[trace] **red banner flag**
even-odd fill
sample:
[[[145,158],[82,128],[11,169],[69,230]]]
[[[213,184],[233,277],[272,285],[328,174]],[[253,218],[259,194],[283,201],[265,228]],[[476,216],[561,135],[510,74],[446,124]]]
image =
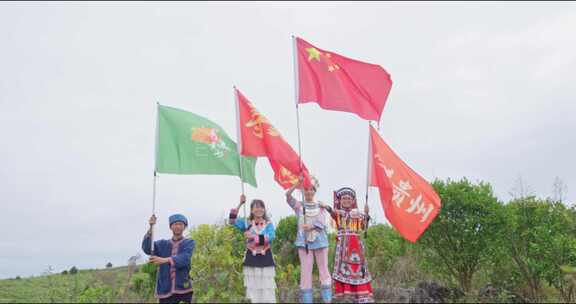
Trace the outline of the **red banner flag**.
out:
[[[363,119],[379,121],[382,112],[388,97],[392,84],[390,75],[380,66],[351,59],[316,47],[300,38],[295,37],[296,43],[298,74],[298,103],[317,102],[322,109],[355,113]]]
[[[405,164],[390,148],[371,125],[370,130],[371,152],[371,185],[379,188],[381,203],[388,221],[393,225],[404,238],[415,243],[421,235],[438,214],[441,208],[441,200],[430,184]]]
[[[280,134],[270,123],[252,104],[237,88],[235,91],[237,98],[240,145],[240,154],[247,156],[264,156],[268,158],[271,166],[275,173],[275,180],[286,190],[298,182],[301,169],[305,179],[304,186],[311,185],[308,171],[304,164],[300,164],[300,157],[284,139]]]

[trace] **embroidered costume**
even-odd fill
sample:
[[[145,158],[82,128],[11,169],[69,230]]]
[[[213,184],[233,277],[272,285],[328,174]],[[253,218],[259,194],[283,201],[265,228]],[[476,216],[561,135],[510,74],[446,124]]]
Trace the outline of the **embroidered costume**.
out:
[[[168,258],[170,262],[159,266],[157,277],[155,292],[155,297],[159,299],[161,303],[168,302],[174,302],[180,300],[190,303],[192,298],[192,281],[189,276],[191,265],[191,259],[195,245],[195,241],[187,238],[183,238],[179,240],[158,240],[154,242],[154,255],[159,257]],[[142,242],[142,249],[146,254],[151,255],[151,235],[147,233]],[[187,226],[187,220],[183,215],[174,215],[169,218],[170,225],[177,221],[181,221]]]
[[[242,232],[250,231],[253,237],[245,242],[247,248],[243,264],[244,284],[246,291],[246,296],[253,303],[276,303],[275,291],[276,287],[275,278],[275,265],[271,249],[271,245],[275,235],[274,224],[265,220],[256,221],[254,220],[245,220],[241,218],[237,218],[238,210],[232,209],[229,217],[233,225]]]
[[[362,232],[368,227],[369,215],[358,212],[356,201],[356,195],[353,189],[349,188],[343,188],[335,192],[335,196],[334,209],[329,208],[329,211],[336,224],[337,230],[336,246],[333,273],[335,292],[335,298],[352,300],[357,303],[363,303],[374,302],[371,284],[372,278],[367,266],[367,262],[364,255],[365,251],[364,245],[360,237]],[[341,206],[339,201],[341,196],[346,194],[353,198],[353,206],[349,209],[345,209]]]
[[[287,196],[287,202],[294,211],[298,219],[298,230],[295,244],[298,248],[298,252],[301,265],[300,283],[302,303],[313,303],[312,276],[314,259],[315,259],[319,272],[321,287],[321,295],[324,302],[327,303],[331,302],[332,294],[331,278],[328,267],[328,248],[329,244],[326,231],[326,211],[320,207],[318,202],[304,202],[298,201],[291,196]],[[306,232],[302,229],[304,223],[314,226],[313,230]]]

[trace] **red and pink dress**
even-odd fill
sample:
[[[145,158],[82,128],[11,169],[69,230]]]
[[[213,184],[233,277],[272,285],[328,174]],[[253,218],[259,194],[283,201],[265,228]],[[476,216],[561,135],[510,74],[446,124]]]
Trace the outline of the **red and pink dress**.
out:
[[[353,208],[349,209],[341,208],[337,197],[334,205],[335,209],[327,208],[335,222],[337,230],[336,244],[334,266],[332,275],[334,288],[334,298],[338,300],[345,300],[352,301],[356,303],[369,303],[374,302],[371,283],[372,279],[365,256],[365,248],[362,240],[361,235],[367,228],[370,217],[366,214],[359,212],[356,207],[355,194],[351,189],[346,193],[354,197],[354,203]]]

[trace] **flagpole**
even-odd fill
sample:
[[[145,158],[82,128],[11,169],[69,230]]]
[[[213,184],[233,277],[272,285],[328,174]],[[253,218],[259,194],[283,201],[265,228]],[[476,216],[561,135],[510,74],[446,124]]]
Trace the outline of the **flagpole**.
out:
[[[371,174],[371,160],[372,154],[371,135],[371,131],[370,127],[371,127],[370,121],[368,121],[368,139],[367,160],[366,183],[365,204],[365,209],[367,205],[368,207],[369,195],[370,178]],[[369,222],[367,217],[365,232],[365,237],[367,237],[367,233],[368,225]]]
[[[295,96],[296,114],[297,122],[298,144],[300,164],[300,177],[303,177],[302,147],[301,140],[300,116],[299,113],[299,96],[298,83],[299,79],[298,74],[298,64],[296,38],[293,34],[292,37],[293,51],[294,73],[294,85],[295,91],[294,98]],[[306,226],[306,210],[304,202],[305,201],[304,192],[304,187],[302,183],[301,188],[302,200],[303,222]],[[305,250],[308,255],[308,249],[307,238],[306,236],[305,245]]]
[[[295,95],[294,93],[295,98],[296,112],[297,123],[298,145],[299,154],[300,162],[300,174],[302,174],[303,165],[302,164],[302,155],[301,132],[300,124],[299,105],[299,101],[298,78],[298,63],[297,54],[296,37],[292,35],[293,45],[293,50],[294,72],[294,81]]]
[[[156,204],[157,182],[157,165],[158,143],[158,130],[159,112],[158,107],[159,109],[159,104],[157,101],[156,106],[156,110],[155,133],[155,138],[154,159],[154,163],[153,184],[152,207],[152,215],[155,216],[156,210]],[[154,255],[154,243],[153,224],[150,228],[150,238],[151,242],[150,247],[150,255]]]
[[[369,196],[368,191],[369,193],[370,176],[371,162],[370,163],[371,152],[371,148],[370,125],[370,121],[368,121],[368,145],[367,154],[367,158],[366,185],[365,204],[366,205],[368,205],[368,200]]]
[[[237,134],[237,151],[239,159],[240,173],[240,177],[241,191],[243,196],[245,193],[244,183],[243,178],[244,178],[243,173],[243,161],[241,153],[242,142],[241,141],[240,127],[239,110],[239,103],[238,99],[237,90],[235,86],[233,86],[236,114],[236,118],[237,124],[236,122]],[[246,204],[243,204],[243,208],[244,218],[246,218]]]

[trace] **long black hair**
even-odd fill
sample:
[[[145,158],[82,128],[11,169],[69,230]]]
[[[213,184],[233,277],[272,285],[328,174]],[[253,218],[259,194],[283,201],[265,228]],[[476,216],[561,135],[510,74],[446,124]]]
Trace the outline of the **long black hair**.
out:
[[[253,199],[250,205],[250,214],[249,219],[250,221],[254,220],[254,216],[252,212],[252,208],[257,205],[264,209],[265,211],[263,217],[263,218],[265,221],[269,221],[267,214],[265,205],[263,200],[259,199]]]

